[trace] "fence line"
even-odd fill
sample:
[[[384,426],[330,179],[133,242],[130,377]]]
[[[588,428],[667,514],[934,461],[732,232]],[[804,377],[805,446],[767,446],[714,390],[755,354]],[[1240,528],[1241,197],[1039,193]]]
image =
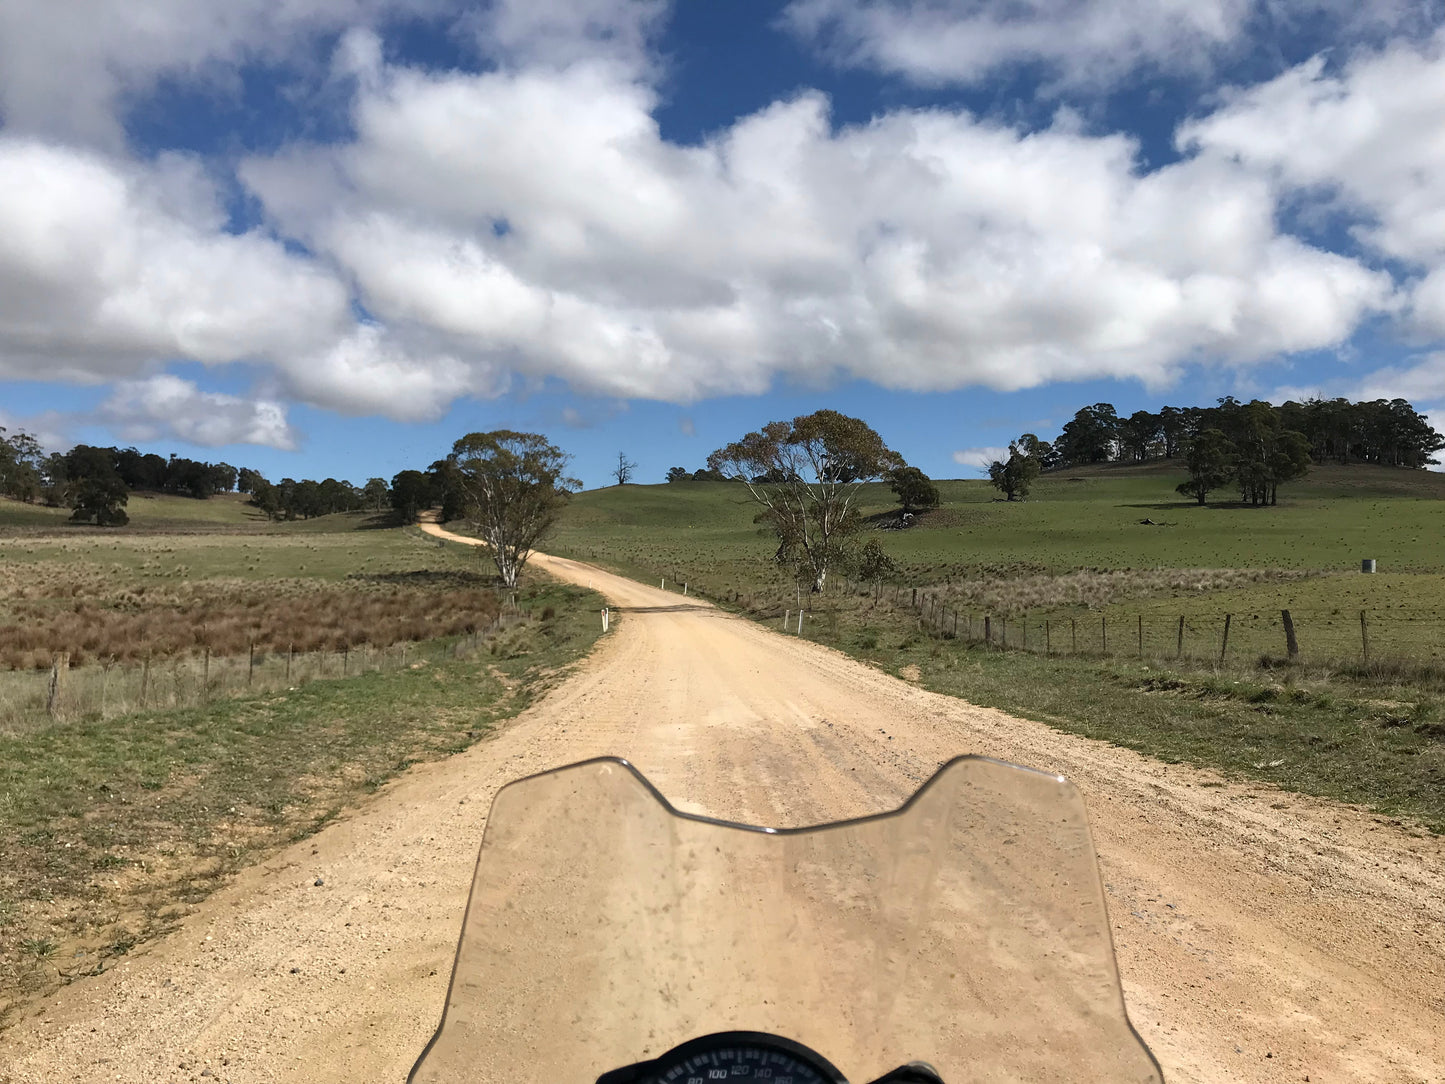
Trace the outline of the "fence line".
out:
[[[1128,612],[1117,606],[1081,622],[1087,611],[1060,615],[1056,606],[1040,617],[952,602],[947,587],[913,586],[894,580],[857,581],[835,575],[826,582],[822,597],[841,595],[858,600],[867,608],[910,614],[923,633],[944,639],[1053,656],[1182,660],[1220,664],[1252,657],[1262,662],[1309,662],[1328,665],[1409,661],[1445,666],[1445,609],[1391,607],[1388,612],[1327,607],[1169,612],[1158,609]],[[790,586],[786,603],[749,611],[780,623],[780,629],[800,636],[804,592]],[[678,593],[685,582],[694,596],[741,604],[745,593],[736,589],[714,591],[676,566],[669,572]],[[822,606],[805,616],[810,627],[818,618],[836,619]]]
[[[219,699],[293,688],[317,680],[353,677],[364,673],[405,669],[419,662],[454,657],[481,646],[483,639],[529,620],[527,614],[505,613],[461,636],[424,641],[402,641],[388,645],[362,645],[327,651],[266,650],[253,643],[244,654],[221,656],[203,650],[200,654],[146,659],[131,665],[108,663],[70,668],[68,652],[56,655],[49,670],[0,671],[0,728],[11,729],[39,726],[53,720],[96,717],[103,720],[140,710],[160,710],[193,706]]]

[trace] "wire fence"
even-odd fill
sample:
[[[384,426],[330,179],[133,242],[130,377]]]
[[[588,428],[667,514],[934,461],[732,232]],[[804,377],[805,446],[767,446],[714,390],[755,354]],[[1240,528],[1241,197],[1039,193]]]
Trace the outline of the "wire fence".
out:
[[[351,677],[378,671],[394,671],[455,656],[478,647],[487,638],[530,619],[526,613],[515,611],[500,615],[463,636],[309,652],[264,650],[254,646],[244,655],[214,655],[209,652],[144,660],[138,664],[100,664],[71,668],[67,653],[56,655],[49,670],[13,670],[0,672],[0,733],[14,733],[58,721],[108,719],[138,711],[190,707],[230,697],[292,689],[313,681]]]
[[[996,648],[1052,655],[1158,659],[1216,663],[1296,662],[1318,664],[1403,662],[1445,667],[1445,611],[1401,605],[1385,609],[1301,608],[1236,610],[1185,608],[1170,612],[1157,606],[1132,612],[1118,605],[1095,611],[1053,610],[1042,613],[995,611],[960,603],[944,585],[915,587],[896,582],[861,582],[838,576],[820,596],[795,588],[757,614],[777,621],[780,629],[798,636],[839,605],[853,605],[865,615],[882,610],[906,616],[928,635]],[[693,580],[692,593],[726,602],[741,602],[746,593],[731,589],[717,590]],[[680,589],[684,578],[679,574],[674,584]]]
[[[1034,653],[1175,659],[1218,662],[1270,660],[1317,662],[1349,660],[1366,663],[1396,660],[1439,663],[1445,650],[1445,613],[1429,610],[1258,609],[1161,612],[1158,608],[1132,613],[1113,607],[1104,612],[1027,614],[992,612],[956,605],[943,590],[874,586],[874,602],[913,613],[926,633]]]

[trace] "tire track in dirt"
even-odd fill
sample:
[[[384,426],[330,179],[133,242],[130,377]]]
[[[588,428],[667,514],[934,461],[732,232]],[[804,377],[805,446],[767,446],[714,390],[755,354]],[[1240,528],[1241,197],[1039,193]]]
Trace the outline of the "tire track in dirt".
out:
[[[597,587],[621,610],[614,630],[565,682],[493,738],[447,761],[416,767],[336,824],[246,873],[206,902],[175,934],[100,977],[61,992],[0,1038],[0,1081],[401,1081],[437,1020],[487,805],[500,785],[521,775],[603,753],[627,756],[679,807],[732,819],[793,826],[891,809],[948,757],[972,751],[1062,772],[1080,784],[1089,803],[1131,1015],[1174,1081],[1440,1081],[1445,1070],[1445,846],[1355,810],[1258,786],[1222,785],[1218,778],[921,690],[835,652],[583,564],[537,554],[534,563],[562,579]]]

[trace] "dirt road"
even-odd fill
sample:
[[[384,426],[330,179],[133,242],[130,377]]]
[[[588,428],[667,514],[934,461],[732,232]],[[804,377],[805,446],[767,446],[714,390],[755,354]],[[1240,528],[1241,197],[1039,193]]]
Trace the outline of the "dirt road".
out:
[[[493,739],[445,762],[417,767],[343,821],[278,855],[211,898],[177,933],[104,976],[64,990],[0,1039],[0,1082],[108,1081],[401,1081],[436,1023],[488,801],[501,784],[518,776],[602,753],[626,755],[680,807],[732,819],[794,826],[892,808],[950,756],[972,751],[1065,773],[1088,796],[1132,1018],[1174,1081],[1445,1081],[1445,845],[1362,813],[1257,786],[1243,787],[918,689],[831,651],[773,632],[700,603],[563,560],[538,556],[535,562],[562,578],[598,587],[622,610],[612,632],[574,676]]]

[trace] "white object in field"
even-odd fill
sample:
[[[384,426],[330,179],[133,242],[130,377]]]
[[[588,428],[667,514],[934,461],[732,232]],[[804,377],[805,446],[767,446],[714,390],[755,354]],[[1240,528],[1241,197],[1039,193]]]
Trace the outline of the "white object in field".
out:
[[[684,595],[686,596],[688,593],[688,584],[686,580],[684,583]]]
[[[803,623],[804,611],[800,610],[798,613],[798,635],[801,635]]]
[[[1361,572],[1371,574],[1375,573],[1376,569],[1376,559],[1362,559]]]
[[[792,610],[785,609],[785,612],[783,620],[783,631],[787,631],[788,624],[788,620]]]

